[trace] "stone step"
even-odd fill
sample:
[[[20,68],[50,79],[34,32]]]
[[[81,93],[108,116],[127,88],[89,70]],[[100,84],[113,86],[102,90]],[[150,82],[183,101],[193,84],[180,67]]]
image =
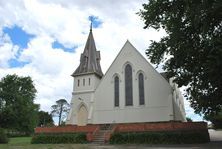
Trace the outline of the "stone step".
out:
[[[98,134],[103,134],[107,132],[108,131],[103,131],[101,132],[96,133]]]
[[[94,138],[94,140],[104,140],[104,137],[99,137],[101,138]]]
[[[104,142],[104,140],[95,140],[92,142]]]
[[[103,135],[97,135],[99,136],[94,136],[94,138],[103,138],[105,136]]]
[[[95,135],[95,137],[100,136],[104,136],[104,133],[102,134],[98,135],[100,134]]]
[[[91,144],[105,144],[105,142],[94,142]]]
[[[94,139],[95,141],[100,140],[104,140],[104,138],[98,138]]]
[[[111,130],[100,130],[100,132],[109,132]]]
[[[96,141],[92,141],[95,142],[104,142],[104,140],[94,140]]]
[[[95,135],[92,143],[97,144],[104,144],[105,143],[104,139],[105,135],[105,133],[110,132],[112,129],[113,128],[109,126],[111,125],[103,125],[102,127],[101,125],[99,132]]]
[[[94,140],[99,139],[104,139],[104,137],[95,137]]]

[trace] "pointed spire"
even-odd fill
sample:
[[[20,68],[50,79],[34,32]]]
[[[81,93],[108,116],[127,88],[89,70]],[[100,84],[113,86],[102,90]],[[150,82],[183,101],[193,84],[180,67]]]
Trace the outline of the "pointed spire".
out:
[[[90,32],[92,32],[92,19],[91,21],[90,28]]]
[[[72,75],[73,77],[85,74],[93,73],[99,76],[100,77],[104,76],[103,75],[100,64],[100,52],[96,50],[96,48],[92,32],[92,21],[90,27],[90,32],[85,46],[84,51],[81,55],[80,61],[80,65],[78,67]]]

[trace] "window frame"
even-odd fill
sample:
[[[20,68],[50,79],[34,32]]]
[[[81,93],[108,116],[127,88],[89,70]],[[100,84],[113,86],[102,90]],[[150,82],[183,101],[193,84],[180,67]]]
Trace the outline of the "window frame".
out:
[[[120,99],[119,101],[120,97],[120,86],[119,88],[120,84],[120,80],[119,76],[115,75],[117,76],[114,76],[114,107],[119,107],[120,105]],[[116,87],[116,85],[117,81],[118,83]],[[117,99],[115,98],[118,97]]]
[[[133,106],[133,70],[132,66],[128,63],[127,63],[124,68],[124,72],[125,86],[125,106]],[[130,72],[127,72],[128,71]]]
[[[141,106],[145,105],[145,86],[144,82],[145,78],[143,73],[141,72],[139,72],[137,78],[138,76],[138,88],[139,102],[140,107]],[[140,76],[142,76],[142,82],[139,80],[141,79]],[[142,100],[141,95],[143,98]],[[142,92],[142,95],[141,94]]]

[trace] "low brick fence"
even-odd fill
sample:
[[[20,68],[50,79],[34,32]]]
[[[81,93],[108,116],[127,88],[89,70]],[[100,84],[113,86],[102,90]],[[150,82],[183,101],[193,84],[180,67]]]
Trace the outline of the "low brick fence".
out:
[[[165,132],[163,131],[170,132],[180,131],[187,132],[208,132],[207,123],[205,122],[179,122],[171,121],[169,122],[157,122],[141,123],[115,124],[111,132],[107,132],[105,135],[105,139],[104,137],[105,142],[108,142],[110,139],[113,133],[124,132]]]
[[[113,124],[112,130],[104,135],[104,142],[108,142],[111,137],[112,134],[118,132],[149,132],[176,131],[183,131],[187,132],[196,131],[203,131],[208,132],[207,126],[207,122],[180,122],[170,121],[168,122],[157,122],[137,123],[131,123],[117,124]],[[87,140],[91,142],[94,138],[94,135],[99,132],[100,128],[101,125],[97,124],[89,124],[91,125],[84,126],[68,125],[64,126],[50,127],[39,127],[35,128],[35,132],[36,134],[43,133],[72,133],[83,132],[87,134]]]
[[[162,122],[144,123],[140,123],[122,124],[117,124],[117,127],[115,128],[115,132],[134,132],[151,131],[179,131],[194,130],[198,130],[202,131],[203,130],[207,130],[207,123],[203,122],[177,122],[171,121],[173,122]]]
[[[65,125],[67,126],[63,126],[47,127],[39,127],[35,128],[35,133],[38,133],[36,134],[41,133],[71,133],[80,132],[91,133],[95,131],[99,125],[91,125],[83,126],[69,125]]]

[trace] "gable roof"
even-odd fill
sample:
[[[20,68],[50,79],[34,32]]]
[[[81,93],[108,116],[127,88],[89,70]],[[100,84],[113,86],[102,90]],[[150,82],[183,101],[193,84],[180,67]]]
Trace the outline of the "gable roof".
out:
[[[72,75],[73,77],[81,75],[94,73],[95,74],[100,77],[104,76],[103,75],[100,64],[100,52],[96,50],[96,47],[92,32],[92,30],[90,27],[90,32],[85,46],[84,51],[81,55],[80,60],[80,64],[77,69],[76,69]]]
[[[153,67],[140,52],[131,44],[129,40],[127,40],[117,55],[109,67],[105,73],[104,77],[102,79],[99,84],[97,88],[98,88],[103,80],[104,78],[105,80],[106,75],[109,73],[111,68],[120,56],[121,54],[124,50],[127,45],[131,45],[129,46],[132,47],[133,51],[135,51],[137,54],[138,55],[142,58],[140,59],[144,59],[142,60],[145,61],[148,66],[158,75],[161,80],[169,86],[169,83],[167,79],[166,79]]]

